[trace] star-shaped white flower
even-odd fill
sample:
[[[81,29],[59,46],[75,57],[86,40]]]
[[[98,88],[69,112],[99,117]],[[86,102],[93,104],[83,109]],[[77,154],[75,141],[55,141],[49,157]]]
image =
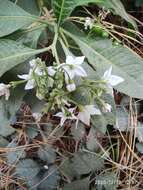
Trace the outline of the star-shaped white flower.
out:
[[[83,66],[81,66],[83,62],[85,57],[83,56],[75,57],[71,56],[67,56],[66,61],[66,62],[60,65],[59,68],[62,68],[64,71],[66,83],[70,83],[68,81],[73,79],[76,76],[86,77],[87,75],[86,71],[81,67]]]
[[[119,84],[120,83],[121,83],[125,80],[121,77],[116,75],[113,75],[111,74],[112,70],[112,66],[107,70],[105,71],[103,76],[102,79],[106,82],[109,87],[113,87]]]
[[[77,118],[73,113],[73,111],[76,109],[74,108],[70,108],[69,111],[70,115],[68,116],[63,113],[64,112],[59,112],[53,116],[60,117],[61,118],[60,121],[60,126],[64,126],[63,125],[67,119],[72,120],[77,120]]]
[[[85,30],[89,29],[87,28],[92,29],[94,22],[92,18],[88,17],[86,17],[84,25]]]
[[[26,85],[25,86],[25,90],[33,89],[36,85],[35,79],[33,77],[33,69],[30,69],[28,74],[18,75],[19,78],[24,80],[27,81]]]
[[[101,115],[101,111],[94,106],[96,105],[88,105],[84,106],[84,107],[82,111],[78,113],[77,118],[87,125],[90,125],[90,119],[91,115]]]
[[[0,96],[4,96],[3,95],[5,96],[5,100],[8,100],[10,95],[10,89],[9,91],[10,85],[7,85],[3,83],[0,83]]]

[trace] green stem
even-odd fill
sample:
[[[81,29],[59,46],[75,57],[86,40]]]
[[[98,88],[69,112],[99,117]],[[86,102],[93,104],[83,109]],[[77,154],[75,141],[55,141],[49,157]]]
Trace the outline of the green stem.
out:
[[[57,51],[56,47],[58,38],[58,29],[56,24],[54,27],[54,30],[55,34],[54,39],[52,45],[52,52],[54,56],[57,63],[57,64],[61,64],[60,63]]]

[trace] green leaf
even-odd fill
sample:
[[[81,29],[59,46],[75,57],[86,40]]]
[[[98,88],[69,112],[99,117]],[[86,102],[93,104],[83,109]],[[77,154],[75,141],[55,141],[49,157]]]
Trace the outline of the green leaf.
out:
[[[120,0],[117,1],[117,0],[84,0],[52,0],[52,3],[53,9],[59,24],[66,19],[77,6],[86,5],[89,3],[95,3],[104,7],[106,7],[110,9],[113,9],[115,13],[119,15],[125,19],[127,21],[131,23],[135,26],[135,23],[129,16],[126,12],[123,5]]]
[[[79,174],[75,171],[75,167],[71,161],[73,159],[69,158],[66,158],[62,163],[60,167],[60,169],[64,175],[65,176],[69,179],[72,180],[76,177],[79,177]]]
[[[49,166],[48,170],[42,170],[41,168],[41,170],[35,177],[30,180],[27,181],[27,183],[31,190],[33,188],[35,190],[48,190],[46,189],[50,190],[54,190],[58,188],[60,177],[59,172],[56,166],[52,165],[53,166]]]
[[[96,154],[85,152],[77,152],[76,154],[75,152],[74,158],[72,160],[74,166],[77,173],[81,175],[82,174],[86,174],[92,171],[92,172],[95,171],[102,169],[104,166],[104,161],[102,158],[98,158],[98,156],[94,155]]]
[[[136,147],[139,153],[140,152],[142,155],[143,153],[143,143],[136,143]]]
[[[10,135],[15,132],[15,129],[10,126],[10,120],[11,119],[7,118],[7,113],[6,112],[8,111],[5,110],[5,106],[3,102],[1,100],[0,103],[0,114],[1,112],[0,117],[0,134],[1,136],[6,137]]]
[[[40,183],[42,181],[38,187],[38,190],[48,190],[46,189],[51,190],[59,189],[58,188],[58,186],[60,178],[59,172],[55,166],[53,165],[54,166],[50,166],[47,172],[43,173],[40,177],[40,181],[39,179]]]
[[[80,122],[78,122],[78,126],[74,125],[71,127],[71,133],[76,141],[78,141],[82,140],[83,136],[84,138],[85,132],[85,128],[84,124],[83,124]]]
[[[18,148],[18,144],[14,142],[12,142],[8,144],[7,148],[17,148],[15,150],[11,151],[9,151],[6,155],[8,164],[14,164],[20,160],[18,159],[25,158],[26,154],[23,147],[22,149],[20,148]]]
[[[53,149],[47,145],[43,146],[41,146],[38,151],[38,157],[42,160],[46,162],[48,163],[46,164],[51,164],[55,162],[56,157],[56,153],[55,153],[54,149]]]
[[[96,115],[91,118],[92,128],[93,126],[96,131],[99,131],[104,134],[106,133],[106,127],[108,123],[106,120],[106,118],[102,115]]]
[[[38,131],[36,127],[32,125],[31,125],[27,127],[25,131],[26,131],[26,133],[30,140],[31,138],[32,140],[38,135]]]
[[[125,81],[114,87],[116,89],[132,97],[141,98],[142,100],[143,96],[143,77],[142,73],[143,67],[143,59],[138,55],[130,49],[121,45],[119,46],[115,46],[113,45],[111,40],[107,39],[94,39],[96,40],[86,38],[81,32],[82,31],[77,31],[73,24],[67,24],[66,29],[68,25],[68,31],[63,30],[65,31],[64,32],[75,41],[80,48],[82,52],[87,58],[89,62],[92,66],[96,68],[96,70],[101,77],[103,76],[104,72],[112,66],[113,69],[112,74],[122,77]]]
[[[90,131],[87,137],[86,145],[87,149],[94,152],[98,150],[100,147],[99,145],[100,143],[97,138],[97,130],[96,129],[92,127],[90,130]]]
[[[9,142],[2,136],[0,136],[0,147],[6,147],[7,146]]]
[[[114,174],[116,173],[111,173],[107,172],[107,173],[99,175],[96,177],[96,182],[95,182],[97,186],[97,190],[104,190],[102,189],[109,190],[116,190],[117,188],[117,184],[118,180],[116,175]]]
[[[28,180],[29,181],[37,175],[40,170],[40,169],[36,162],[30,159],[26,159],[22,160],[17,164],[15,174],[16,175],[24,179],[24,180]]]
[[[39,15],[40,13],[40,11],[38,5],[37,0],[29,0],[31,1],[27,0],[18,0],[17,5],[21,7],[23,9],[31,14],[35,15]]]
[[[40,25],[26,30],[19,30],[7,36],[7,39],[13,40],[19,42],[19,43],[31,48],[35,48],[33,49],[37,48],[38,41],[40,36],[44,30],[45,29],[45,25],[43,24]]]
[[[31,15],[15,4],[7,0],[0,0],[0,37],[5,36],[19,29],[29,25],[34,21],[37,19]]]
[[[73,1],[69,0],[52,0],[52,4],[54,11],[55,14],[57,18],[59,24],[69,16],[75,7],[82,5],[88,4],[90,2],[96,2],[94,3],[104,2],[104,0],[71,0]]]
[[[99,157],[92,153],[88,152],[78,151],[80,152],[76,152],[72,158],[67,159],[64,161],[63,162],[60,168],[64,174],[65,175],[72,180],[75,177],[79,177],[80,175],[87,174],[91,172],[93,172],[101,169],[104,168],[104,162],[103,158]]]
[[[79,180],[76,180],[68,184],[65,184],[63,190],[85,190],[89,189],[89,183],[90,185],[89,177]]]
[[[17,88],[12,91],[11,90],[11,95],[8,101],[4,100],[4,98],[3,97],[0,101],[0,114],[1,112],[0,117],[0,135],[4,136],[5,137],[10,135],[15,132],[15,129],[9,126],[10,124],[10,122],[13,116],[15,115],[19,108],[22,102],[23,97],[25,94],[25,93],[21,88]]]
[[[32,49],[20,44],[21,43],[16,42],[12,40],[5,39],[1,39],[0,42],[0,69],[0,77],[7,71],[11,69],[15,66],[22,62],[26,61],[27,59],[36,54],[41,53],[47,50],[46,49],[46,48],[41,49],[37,50]]]

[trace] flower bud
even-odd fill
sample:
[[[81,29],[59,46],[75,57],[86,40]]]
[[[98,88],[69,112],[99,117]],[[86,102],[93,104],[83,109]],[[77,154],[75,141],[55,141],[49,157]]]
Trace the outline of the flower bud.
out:
[[[47,68],[49,76],[54,76],[56,72],[55,69],[54,70],[52,66],[51,66],[47,67]]]
[[[76,87],[77,86],[73,83],[71,83],[66,86],[66,87],[69,92],[75,91]]]

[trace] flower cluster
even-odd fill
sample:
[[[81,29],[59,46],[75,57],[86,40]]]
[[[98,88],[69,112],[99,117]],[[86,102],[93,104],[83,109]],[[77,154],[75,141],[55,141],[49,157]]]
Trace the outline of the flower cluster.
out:
[[[30,69],[28,74],[18,75],[19,78],[24,80],[27,82],[25,86],[25,90],[27,90],[35,88],[37,86],[36,83],[36,78],[40,77],[44,77],[47,73],[49,76],[49,77],[53,77],[53,79],[57,72],[58,73],[64,74],[65,81],[66,87],[69,92],[74,91],[76,88],[76,86],[73,80],[75,76],[77,76],[86,77],[87,75],[85,71],[81,66],[84,60],[84,56],[79,57],[67,56],[66,61],[66,62],[61,64],[57,66],[53,66],[45,67],[43,62],[38,58],[31,61],[30,62]]]
[[[34,59],[29,62],[30,68],[28,74],[18,75],[18,78],[22,79],[22,81],[18,81],[12,82],[7,85],[0,82],[0,96],[4,95],[6,100],[8,100],[10,93],[9,89],[11,86],[14,87],[22,83],[26,83],[25,90],[36,89],[36,95],[40,100],[45,99],[47,103],[44,111],[55,110],[60,109],[61,111],[55,114],[54,117],[59,117],[61,127],[65,122],[67,120],[71,120],[80,121],[87,125],[90,125],[90,117],[93,115],[100,115],[104,112],[112,112],[112,106],[106,102],[102,101],[102,113],[96,103],[96,97],[100,98],[105,89],[107,93],[109,88],[111,90],[115,86],[124,81],[124,78],[112,74],[112,67],[106,70],[100,81],[98,82],[88,79],[88,76],[84,68],[82,67],[85,57],[83,56],[75,57],[70,55],[66,57],[66,61],[59,65],[55,64],[47,67],[45,63],[40,58]],[[82,103],[79,103],[72,99],[71,93],[81,86],[85,89],[89,89],[90,93],[90,103],[86,105],[82,105]],[[33,113],[34,119],[38,122],[40,121],[42,116],[41,113]],[[79,77],[83,80],[80,80],[80,84],[76,85],[76,81],[75,77]],[[102,83],[104,87],[101,87],[100,83]]]
[[[93,115],[100,115],[102,114],[100,110],[98,109],[96,105],[86,105],[84,106],[80,106],[80,109],[77,115],[74,114],[75,110],[77,109],[76,107],[68,110],[69,111],[67,115],[63,112],[58,112],[55,116],[59,117],[61,118],[60,125],[62,126],[67,119],[70,120],[82,121],[84,124],[89,125],[90,125],[90,117]],[[112,87],[113,87],[124,81],[125,80],[121,77],[114,75],[111,74],[112,70],[112,66],[107,70],[105,71],[103,76],[102,79],[105,83],[105,84],[108,89],[112,89]],[[111,112],[112,110],[112,106],[110,104],[106,103],[104,103],[103,108],[103,112]],[[79,73],[84,76],[88,76],[87,75],[84,70],[84,72]],[[72,73],[70,76],[74,77],[73,76]],[[65,77],[67,77],[66,75]]]

